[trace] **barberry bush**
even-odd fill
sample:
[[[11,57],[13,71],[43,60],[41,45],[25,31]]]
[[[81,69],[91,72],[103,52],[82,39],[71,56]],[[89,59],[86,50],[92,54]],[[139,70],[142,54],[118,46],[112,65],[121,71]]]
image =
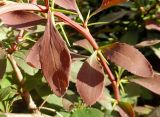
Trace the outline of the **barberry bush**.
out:
[[[159,22],[160,14],[160,0],[154,0],[93,0],[23,0],[1,0],[0,3],[0,116],[9,117],[18,117],[22,116],[30,117],[34,116],[39,117],[112,117],[137,117],[141,116],[158,117],[160,101],[160,52],[160,26]]]

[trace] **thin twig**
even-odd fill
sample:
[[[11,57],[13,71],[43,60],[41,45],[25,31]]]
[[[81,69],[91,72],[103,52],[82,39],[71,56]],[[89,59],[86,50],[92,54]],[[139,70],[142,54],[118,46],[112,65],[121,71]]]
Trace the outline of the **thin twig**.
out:
[[[34,102],[30,94],[26,89],[24,86],[24,81],[23,76],[18,66],[17,65],[17,64],[13,56],[9,54],[7,54],[7,57],[11,63],[12,66],[16,74],[16,76],[20,86],[22,87],[23,91],[23,93],[21,95],[23,99],[24,99],[28,106],[29,110],[32,110],[34,112],[39,113],[39,110],[38,112],[37,107]]]
[[[63,115],[58,112],[54,109],[46,107],[42,107],[39,109],[47,110],[57,114],[59,117],[65,117]]]
[[[43,107],[43,106],[47,101],[50,96],[51,95],[48,95],[39,107],[39,109]]]

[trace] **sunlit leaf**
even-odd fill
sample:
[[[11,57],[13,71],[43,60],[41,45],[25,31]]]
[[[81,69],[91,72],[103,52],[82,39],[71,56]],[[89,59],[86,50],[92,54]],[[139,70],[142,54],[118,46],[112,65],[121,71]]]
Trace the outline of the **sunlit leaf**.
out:
[[[73,112],[71,116],[72,117],[104,117],[104,114],[100,111],[94,108],[85,108],[83,109],[78,109]]]
[[[129,81],[133,82],[146,88],[147,89],[148,89],[153,92],[159,95],[160,95],[160,84],[159,86],[160,82],[160,75],[155,74],[154,77],[145,78],[137,77],[129,78]]]
[[[141,106],[137,106],[135,107],[134,108],[135,112],[136,112],[140,115],[148,115],[152,110],[152,109],[146,106],[146,107]],[[154,115],[154,117],[155,117],[155,116]]]
[[[146,21],[146,27],[145,25],[146,29],[151,30],[155,30],[160,31],[160,27],[159,23],[158,23],[153,20],[148,20],[150,21]]]
[[[114,63],[124,68],[130,72],[136,75],[144,77],[152,77],[153,75],[153,71],[152,67],[146,58],[135,48],[134,47],[124,43],[114,43],[114,44],[107,46],[102,47],[101,49],[105,57]]]
[[[32,67],[27,64],[25,60],[26,58],[27,51],[25,50],[19,50],[21,51],[17,51],[13,54],[17,63],[17,64],[23,71],[29,75],[35,75],[38,71],[38,69]]]
[[[111,96],[109,93],[109,90],[107,89],[106,88],[103,92],[102,96],[99,98],[98,103],[99,103],[106,109],[111,112],[113,111],[113,108],[111,100],[112,97]]]
[[[39,11],[41,8],[41,10],[45,10],[45,7],[43,6],[38,6],[34,4],[22,3],[13,3],[5,5],[1,7],[0,8],[0,16],[6,13],[16,11],[21,11],[32,10]]]
[[[33,67],[40,69],[41,69],[41,65],[39,56],[40,46],[41,39],[39,39],[30,50],[26,58],[26,62]]]
[[[149,40],[143,41],[135,45],[137,47],[146,47],[155,45],[159,43],[160,43],[160,40],[156,39],[154,40]]]
[[[94,53],[85,61],[80,70],[77,77],[77,84],[76,82],[77,89],[81,97],[87,105],[93,105],[98,99],[102,94],[102,93],[104,86],[104,72],[101,65],[100,64],[97,59],[97,52]]]
[[[8,87],[0,89],[0,101],[1,101],[5,100],[8,95],[9,95],[12,90],[11,91],[11,87]]]
[[[40,61],[42,70],[45,77],[50,86],[53,91],[57,96],[63,96],[69,84],[69,77],[70,73],[71,59],[69,51],[65,43],[59,33],[56,29],[52,23],[50,11],[48,14],[48,19],[46,27],[44,34],[41,38],[42,38],[40,45]]]
[[[71,56],[72,62],[76,61],[84,60],[89,57],[84,55],[83,55],[72,52],[70,54]]]
[[[156,107],[147,117],[159,117],[160,113],[160,107]]]
[[[76,0],[55,0],[55,4],[56,4],[66,9],[72,10],[76,11],[79,15],[79,16],[83,22],[83,17],[82,16],[77,5]]]
[[[73,45],[82,47],[83,48],[87,50],[91,53],[95,52],[94,51],[93,48],[89,42],[87,41],[89,40],[84,39],[82,40],[80,40],[73,43]]]
[[[18,28],[25,28],[36,25],[45,21],[45,19],[38,15],[30,12],[24,11],[12,11],[14,12],[10,12],[0,15],[0,19],[4,22],[3,23],[11,27]]]
[[[55,0],[55,4],[56,4],[66,9],[68,9],[72,10],[77,11],[78,6],[77,5],[76,0]]]

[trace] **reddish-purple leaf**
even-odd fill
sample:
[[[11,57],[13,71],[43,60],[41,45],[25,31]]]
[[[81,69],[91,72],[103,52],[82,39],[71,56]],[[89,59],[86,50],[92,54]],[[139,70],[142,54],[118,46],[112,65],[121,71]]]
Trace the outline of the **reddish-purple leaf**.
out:
[[[32,10],[36,11],[40,11],[41,10],[42,11],[46,9],[46,7],[38,5],[25,3],[12,3],[5,5],[1,7],[0,8],[0,16],[4,14],[5,13],[16,11],[22,11],[23,10],[24,11],[29,10],[34,11]]]
[[[84,60],[89,57],[84,55],[83,55],[72,52],[70,54],[71,56],[72,62],[76,61]]]
[[[103,0],[103,1],[100,7],[101,9],[105,9],[112,6],[122,3],[127,1],[129,0]]]
[[[144,78],[139,77],[129,78],[129,81],[133,82],[142,86],[146,88],[147,89],[148,89],[153,92],[159,95],[160,95],[160,75],[155,74],[154,77]]]
[[[14,12],[10,12],[0,15],[0,19],[4,22],[3,23],[11,27],[18,28],[25,28],[36,25],[45,21],[46,21],[45,19],[38,15],[30,12],[24,11],[12,11]]]
[[[69,78],[71,62],[71,58],[69,52],[69,51],[65,43],[59,33],[56,29],[52,23],[51,19],[50,12],[48,14],[48,18],[46,28],[40,44],[40,61],[42,70],[45,77],[50,86],[53,91],[57,96],[61,96],[64,95],[65,92],[68,87],[69,83]]]
[[[76,0],[55,0],[55,4],[56,4],[66,9],[77,11],[78,7],[77,6]]]
[[[76,11],[79,15],[80,18],[83,22],[83,18],[79,9],[77,5],[76,0],[55,0],[55,4],[56,4],[66,9],[72,10]]]
[[[130,72],[136,75],[143,77],[152,77],[153,75],[153,71],[152,67],[146,58],[135,48],[134,47],[124,43],[115,43],[109,46],[105,46],[101,48],[103,53],[106,58],[118,65],[124,68]]]
[[[91,56],[85,61],[80,70],[77,77],[77,81],[76,86],[79,93],[81,97],[87,105],[93,105],[98,99],[101,95],[104,87],[104,72],[101,65],[100,64],[97,59],[97,52],[96,52],[91,55],[93,56]]]
[[[92,53],[94,52],[94,50],[92,46],[91,45],[88,40],[84,39],[82,40],[80,40],[73,43],[73,45],[82,47],[83,48],[87,50]]]
[[[40,47],[41,39],[39,39],[30,50],[28,56],[27,54],[26,62],[33,67],[40,69],[41,69],[40,56],[39,58]]]
[[[129,0],[103,0],[101,6],[92,14],[95,14],[110,7],[115,5],[120,4],[124,2],[127,2]]]
[[[135,45],[137,47],[146,47],[155,45],[159,43],[160,43],[160,40],[156,39],[152,40],[149,40],[143,41]]]
[[[146,29],[151,30],[155,30],[160,31],[160,24],[156,22],[153,20],[148,20],[150,21],[146,21]]]

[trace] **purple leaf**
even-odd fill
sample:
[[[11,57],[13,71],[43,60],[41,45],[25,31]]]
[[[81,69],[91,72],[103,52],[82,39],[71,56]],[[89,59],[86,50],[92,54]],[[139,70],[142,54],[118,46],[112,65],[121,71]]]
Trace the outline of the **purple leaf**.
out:
[[[132,82],[133,82],[142,86],[146,88],[147,89],[148,89],[153,92],[159,95],[160,95],[160,75],[155,74],[154,77],[144,78],[139,77],[129,78],[129,81]]]
[[[129,0],[103,0],[100,7],[95,11],[94,12],[93,14],[95,14],[110,7],[116,5],[120,4],[124,2],[127,2]]]
[[[4,14],[5,13],[16,11],[22,11],[23,10],[24,11],[29,10],[34,11],[32,10],[37,11],[43,10],[42,11],[46,9],[46,7],[38,5],[31,4],[25,3],[11,3],[6,5],[5,5],[1,7],[0,8],[0,16]]]
[[[41,69],[40,56],[39,58],[40,48],[40,44],[42,39],[39,39],[30,50],[28,56],[27,54],[26,62],[33,67],[40,69]]]
[[[84,39],[82,40],[80,40],[73,43],[74,46],[79,46],[87,50],[92,53],[94,52],[94,50],[92,46],[91,45],[88,40]]]
[[[76,0],[55,0],[55,4],[56,4],[66,9],[68,9],[72,10],[77,11],[78,7],[77,6]]]
[[[102,67],[97,59],[97,52],[96,52],[91,55],[93,56],[91,56],[85,61],[80,70],[77,77],[77,81],[76,86],[79,93],[81,97],[87,105],[93,105],[98,99],[102,94],[102,93],[104,86],[104,72],[102,68]]]
[[[153,71],[152,67],[146,58],[135,48],[134,47],[124,43],[115,43],[109,46],[105,46],[100,49],[102,49],[102,53],[103,53],[105,57],[114,63],[124,68],[130,72],[136,75],[143,77],[152,77],[153,75]]]
[[[150,21],[146,21],[146,27],[145,25],[146,29],[151,30],[155,30],[160,31],[160,24],[153,20],[148,20]]]
[[[155,45],[159,43],[160,43],[160,40],[156,39],[152,40],[149,40],[143,41],[135,45],[137,47],[146,47]]]
[[[18,28],[25,28],[36,25],[45,21],[46,21],[45,19],[38,15],[30,12],[24,11],[14,11],[12,12],[8,12],[1,15],[0,14],[0,18],[3,22],[5,24],[11,27]]]
[[[55,4],[56,4],[66,9],[72,10],[76,11],[79,15],[80,18],[83,22],[83,18],[81,14],[77,5],[76,0],[55,0]]]
[[[42,70],[45,77],[50,86],[53,91],[57,96],[63,96],[68,87],[69,83],[70,68],[71,64],[71,59],[68,48],[67,47],[65,43],[59,33],[56,29],[52,23],[51,19],[51,15],[49,11],[48,16],[48,18],[46,28],[44,34],[40,43],[40,61]]]

